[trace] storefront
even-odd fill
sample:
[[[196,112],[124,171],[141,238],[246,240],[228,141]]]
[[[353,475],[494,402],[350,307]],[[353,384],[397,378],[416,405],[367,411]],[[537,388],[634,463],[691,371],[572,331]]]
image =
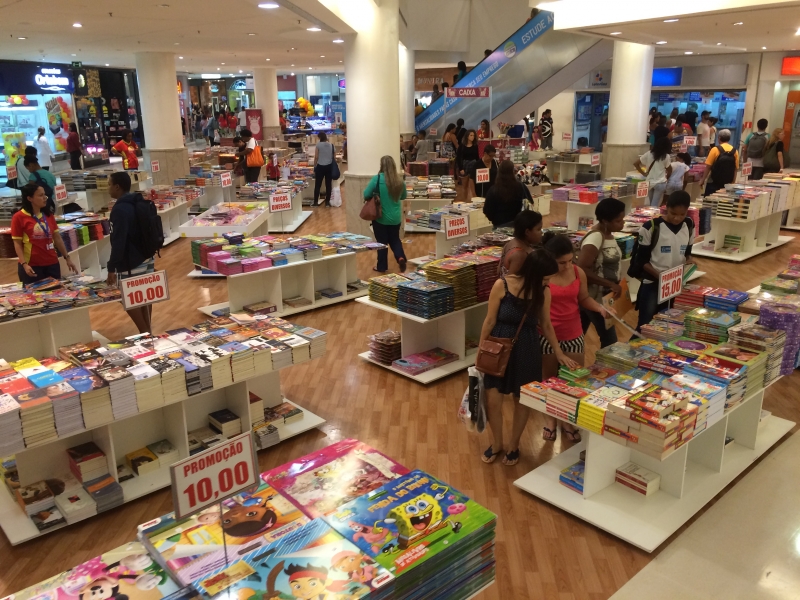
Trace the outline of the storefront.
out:
[[[47,140],[56,156],[54,160],[66,160],[66,141],[69,126],[75,119],[73,99],[74,86],[71,70],[65,65],[38,63],[0,61],[0,134],[2,138],[2,155],[0,165],[0,184],[6,184],[6,165],[13,165],[24,152],[25,145],[33,145],[38,135],[38,127],[44,127]]]
[[[252,77],[226,78],[221,78],[217,75],[209,74],[189,75],[190,97],[192,105],[198,104],[206,111],[210,109],[215,113],[223,109],[236,112],[241,108],[252,108],[255,104],[254,85]]]
[[[709,111],[712,117],[719,119],[715,126],[717,130],[730,129],[732,136],[732,145],[738,147],[743,124],[746,94],[745,90],[729,90],[724,91],[698,91],[652,92],[651,97],[650,108],[654,107],[661,113],[669,117],[673,109],[677,108],[679,114],[685,114],[687,110],[695,112],[699,115],[705,111]],[[698,117],[696,124],[700,122]]]

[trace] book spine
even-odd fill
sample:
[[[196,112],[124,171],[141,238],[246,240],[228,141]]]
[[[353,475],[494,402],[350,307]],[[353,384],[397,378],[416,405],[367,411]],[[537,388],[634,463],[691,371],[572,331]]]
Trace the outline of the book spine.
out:
[[[647,496],[648,495],[646,491],[640,487],[626,480],[622,479],[619,476],[615,477],[615,481],[635,491],[643,496]]]

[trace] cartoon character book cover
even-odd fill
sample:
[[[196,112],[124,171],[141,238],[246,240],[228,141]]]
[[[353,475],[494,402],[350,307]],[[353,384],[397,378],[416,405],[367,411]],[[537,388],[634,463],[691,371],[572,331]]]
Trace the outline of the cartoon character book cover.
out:
[[[409,472],[407,468],[395,462],[373,448],[354,439],[346,439],[269,471],[261,474],[262,479],[270,483],[281,493],[288,498],[310,518],[316,518],[336,510],[339,506],[367,493]]]
[[[432,558],[445,549],[454,550],[453,545],[473,537],[473,533],[495,527],[496,515],[455,489],[420,470],[416,470],[340,507],[338,511],[326,517],[331,526],[392,573],[397,575]]]
[[[165,571],[149,556],[140,542],[130,542],[58,575],[5,598],[4,600],[159,600],[179,591],[179,587],[170,579]]]
[[[139,526],[139,537],[160,556],[160,562],[167,567],[177,580],[188,585],[225,564],[225,543],[227,547],[229,561],[234,561],[246,553],[273,542],[303,526],[308,520],[302,513],[268,484],[262,483],[255,492],[239,494],[223,502],[223,509],[221,517],[219,505],[215,505],[184,519],[176,520],[171,513]]]
[[[274,543],[247,554],[243,559],[223,567],[198,581],[194,586],[203,596],[213,597],[225,592],[221,597],[242,600],[342,600],[368,597],[374,599],[391,597],[393,577],[346,539],[337,533],[323,519],[317,519]]]

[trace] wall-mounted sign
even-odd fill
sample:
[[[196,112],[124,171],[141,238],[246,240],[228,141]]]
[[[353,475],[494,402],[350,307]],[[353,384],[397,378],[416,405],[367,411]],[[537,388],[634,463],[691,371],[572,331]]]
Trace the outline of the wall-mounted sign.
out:
[[[66,74],[62,74],[62,69],[54,67],[50,68],[43,67],[35,74],[34,79],[35,83],[43,90],[48,91],[65,91],[72,88],[72,81]]]
[[[782,62],[781,75],[788,76],[795,76],[800,75],[800,56],[792,56],[788,57],[783,57]]]
[[[338,80],[338,87],[341,89],[345,89],[346,87],[346,81],[343,77],[343,79]]]
[[[243,79],[237,79],[230,85],[228,87],[229,90],[244,90],[248,89],[246,81]]]
[[[32,95],[53,92],[59,92],[74,93],[73,74],[68,66],[55,64],[24,62],[0,62],[0,96],[15,95]]]

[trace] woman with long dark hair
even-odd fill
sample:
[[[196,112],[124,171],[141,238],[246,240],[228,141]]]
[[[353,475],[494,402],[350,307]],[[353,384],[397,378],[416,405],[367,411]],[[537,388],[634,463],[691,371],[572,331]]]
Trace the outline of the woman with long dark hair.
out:
[[[450,122],[447,126],[442,139],[442,147],[439,154],[444,158],[454,159],[459,145],[457,137],[455,134],[456,124]]]
[[[394,160],[390,155],[381,157],[379,173],[371,179],[364,192],[364,199],[368,200],[379,193],[381,208],[381,216],[373,222],[373,231],[377,242],[390,246],[401,271],[405,272],[407,261],[399,235],[402,213],[402,202],[407,194],[405,185]],[[377,250],[377,266],[373,269],[378,272],[386,272],[388,268],[388,249]]]
[[[640,157],[635,161],[634,166],[640,174],[644,176],[649,185],[649,200],[650,206],[660,206],[662,201],[668,180],[672,173],[670,157],[673,142],[666,136],[655,140],[651,150]]]
[[[496,181],[486,194],[483,210],[484,214],[492,223],[494,227],[500,227],[511,226],[516,216],[522,211],[524,198],[532,199],[526,186],[517,180],[514,170],[514,163],[509,160],[504,160],[499,166]]]
[[[35,183],[29,183],[21,188],[22,208],[12,216],[11,233],[18,261],[18,279],[25,285],[50,277],[60,280],[61,272],[58,257],[62,256],[70,270],[77,274],[77,270],[71,260],[61,237],[57,232],[58,228],[56,221],[47,204],[47,197],[43,187]]]
[[[541,245],[542,235],[542,214],[532,210],[524,210],[517,215],[514,220],[514,238],[504,245],[499,267],[499,274],[519,274],[528,255],[534,251],[535,247]]]
[[[478,139],[484,139],[488,140],[493,138],[493,133],[490,128],[490,124],[488,120],[483,119],[480,124],[480,128],[478,132]]]
[[[463,135],[463,141],[458,147],[456,158],[456,167],[457,173],[461,180],[465,200],[470,200],[474,195],[474,193],[470,194],[470,185],[471,179],[469,175],[471,171],[477,163],[480,158],[477,141],[477,132],[473,129],[468,129]]]
[[[521,387],[529,382],[542,380],[542,359],[539,340],[539,329],[557,351],[558,360],[572,369],[577,365],[560,350],[550,319],[550,293],[547,282],[558,270],[558,265],[552,256],[541,248],[527,255],[519,274],[506,274],[495,282],[489,297],[487,313],[480,335],[481,343],[490,336],[501,338],[516,338],[504,377],[484,375],[484,383],[487,393],[487,413],[492,442],[481,457],[485,463],[492,463],[504,451],[503,464],[511,466],[519,461],[519,442],[530,413],[528,408],[520,404],[519,400]],[[508,444],[504,438],[503,423],[503,395],[513,395],[514,409],[511,436]]]

